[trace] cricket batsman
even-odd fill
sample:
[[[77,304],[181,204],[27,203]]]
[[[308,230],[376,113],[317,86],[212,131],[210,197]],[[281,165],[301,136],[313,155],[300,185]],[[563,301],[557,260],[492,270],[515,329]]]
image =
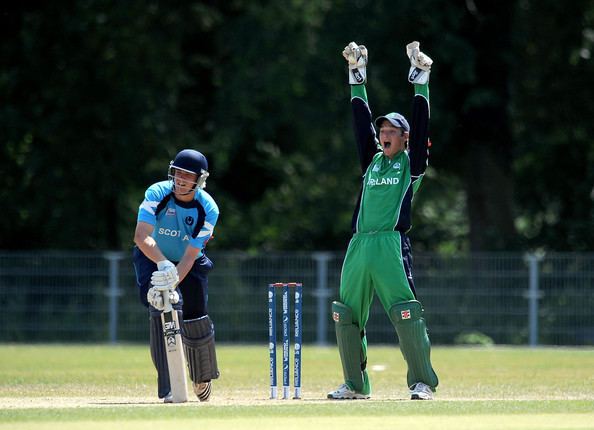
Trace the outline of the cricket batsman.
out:
[[[208,401],[211,394],[211,380],[219,377],[215,351],[214,326],[207,312],[208,292],[208,273],[214,265],[204,252],[205,245],[211,237],[219,215],[219,210],[213,198],[204,190],[209,173],[207,160],[204,155],[194,149],[184,149],[169,164],[168,180],[155,183],[146,190],[144,199],[139,208],[134,239],[133,261],[141,302],[149,309],[150,343],[151,358],[157,370],[158,396],[168,403],[172,401],[171,391],[161,318],[161,312],[164,308],[162,291],[168,291],[174,308],[178,312],[179,320],[183,320],[182,335],[184,350],[194,391],[200,401]]]
[[[401,350],[408,367],[407,382],[412,400],[431,400],[438,383],[438,378],[432,367],[430,359],[430,345],[421,303],[417,299],[412,273],[412,258],[411,245],[407,233],[411,227],[411,208],[413,197],[418,190],[428,162],[429,96],[428,81],[433,60],[419,50],[419,42],[413,42],[405,46],[411,65],[407,80],[415,87],[410,125],[403,115],[393,112],[372,120],[365,86],[367,75],[368,51],[365,46],[351,42],[343,51],[343,57],[347,60],[356,145],[363,176],[361,189],[352,220],[353,236],[349,243],[342,270],[340,288],[340,300],[332,303],[332,313],[345,382],[326,396],[330,399],[368,399],[372,393],[367,369],[367,343],[365,330],[373,297],[377,294],[397,333]]]

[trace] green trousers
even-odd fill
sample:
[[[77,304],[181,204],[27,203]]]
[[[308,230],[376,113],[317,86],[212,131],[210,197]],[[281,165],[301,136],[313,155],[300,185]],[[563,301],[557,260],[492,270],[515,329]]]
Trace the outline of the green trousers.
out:
[[[416,299],[409,285],[401,251],[401,233],[394,231],[387,232],[365,233],[356,233],[351,240],[348,247],[341,274],[340,297],[341,302],[351,308],[354,322],[363,330],[369,318],[369,310],[376,293],[387,314],[393,304]]]
[[[370,233],[358,233],[354,235],[349,244],[342,270],[340,290],[340,301],[352,310],[352,323],[359,327],[361,339],[361,358],[362,368],[366,367],[367,357],[367,341],[365,333],[365,327],[368,322],[370,307],[376,293],[387,314],[394,304],[416,299],[410,287],[405,270],[401,248],[401,234],[396,231]],[[362,393],[367,394],[371,393],[371,388],[366,369],[364,371]],[[347,377],[346,382],[358,389],[359,382],[352,380]]]

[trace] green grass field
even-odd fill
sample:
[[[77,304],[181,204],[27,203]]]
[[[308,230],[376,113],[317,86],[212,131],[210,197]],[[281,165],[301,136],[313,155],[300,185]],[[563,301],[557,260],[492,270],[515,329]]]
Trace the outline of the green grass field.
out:
[[[51,345],[29,346],[0,344],[0,429],[86,429],[187,429],[294,429],[311,430],[320,428],[387,429],[395,428],[458,429],[594,429],[594,348],[459,348],[437,347],[433,349],[433,363],[440,377],[440,385],[434,402],[413,402],[408,400],[403,359],[397,347],[369,345],[369,366],[373,389],[372,399],[367,401],[328,401],[324,394],[341,383],[341,373],[337,350],[305,345],[303,353],[303,400],[268,400],[268,352],[266,346],[219,345],[217,349],[221,378],[215,382],[212,401],[200,404],[193,396],[187,404],[165,406],[156,397],[155,376],[147,346],[135,345],[111,346]]]

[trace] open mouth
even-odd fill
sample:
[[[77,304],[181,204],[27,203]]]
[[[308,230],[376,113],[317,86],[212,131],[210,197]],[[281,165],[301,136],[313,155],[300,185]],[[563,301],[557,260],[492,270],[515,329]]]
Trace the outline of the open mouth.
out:
[[[389,142],[385,142],[383,143],[384,149],[389,149],[391,146],[391,142],[387,141]]]

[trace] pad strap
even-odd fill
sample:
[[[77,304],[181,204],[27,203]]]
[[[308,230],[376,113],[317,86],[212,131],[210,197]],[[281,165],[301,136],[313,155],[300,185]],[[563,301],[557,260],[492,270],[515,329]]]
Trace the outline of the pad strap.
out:
[[[184,321],[184,331],[182,337],[191,380],[196,383],[206,382],[219,377],[215,348],[214,330],[214,326],[208,315],[195,319]]]
[[[438,378],[432,367],[430,359],[430,352],[431,344],[427,332],[425,321],[423,317],[423,309],[419,301],[414,300],[394,304],[390,309],[389,316],[396,330],[399,339],[401,351],[408,365],[407,380],[409,387],[418,382],[422,382],[430,386],[433,391],[438,384]]]

